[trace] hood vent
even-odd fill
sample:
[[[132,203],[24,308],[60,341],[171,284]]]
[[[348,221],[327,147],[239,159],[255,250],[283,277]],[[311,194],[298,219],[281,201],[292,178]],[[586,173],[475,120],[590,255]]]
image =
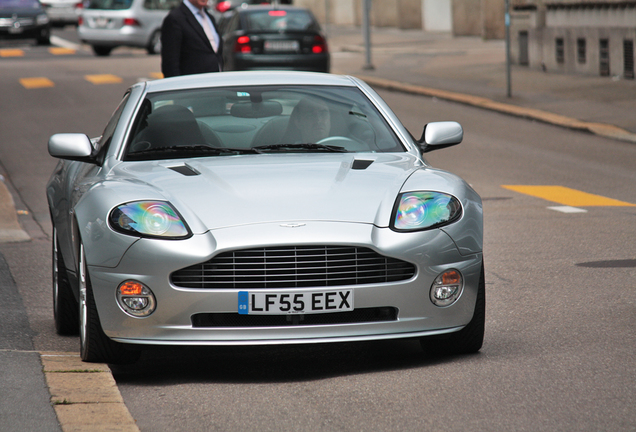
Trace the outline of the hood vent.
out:
[[[352,169],[357,170],[363,170],[369,167],[374,161],[372,160],[356,160],[358,159],[354,160],[352,165]]]
[[[184,165],[169,167],[168,168],[185,176],[193,176],[200,175],[200,172],[189,166],[184,164]]]

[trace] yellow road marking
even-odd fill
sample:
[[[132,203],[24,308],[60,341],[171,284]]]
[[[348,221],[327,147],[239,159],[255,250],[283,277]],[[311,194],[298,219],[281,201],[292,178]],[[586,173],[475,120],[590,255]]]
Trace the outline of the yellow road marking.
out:
[[[0,57],[20,57],[24,56],[24,51],[20,49],[0,49]]]
[[[152,72],[151,74],[150,72],[150,77],[156,79],[160,79],[164,78],[164,77],[163,73],[159,72]]]
[[[636,204],[629,203],[597,195],[592,194],[561,186],[534,186],[512,185],[503,185],[501,187],[524,194],[540,198],[567,206],[576,207],[609,206],[636,206]]]
[[[101,74],[97,75],[85,75],[85,79],[94,84],[98,85],[103,84],[107,84],[120,83],[122,82],[122,78],[116,76],[111,74]]]
[[[33,77],[29,78],[22,78],[19,80],[23,87],[29,89],[49,87],[53,87],[54,83],[47,78],[43,77]]]
[[[75,49],[60,47],[52,47],[47,50],[52,54],[57,55],[66,55],[75,54],[76,50]]]

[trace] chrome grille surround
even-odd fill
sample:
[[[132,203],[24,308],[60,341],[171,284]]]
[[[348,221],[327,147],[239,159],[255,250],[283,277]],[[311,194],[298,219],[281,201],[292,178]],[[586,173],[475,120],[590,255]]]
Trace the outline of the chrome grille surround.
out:
[[[407,280],[415,275],[415,265],[398,259],[383,256],[368,248],[349,246],[327,245],[315,246],[289,246],[258,248],[221,253],[208,261],[176,271],[171,276],[171,283],[180,288],[211,289],[275,289],[340,286],[385,283]]]

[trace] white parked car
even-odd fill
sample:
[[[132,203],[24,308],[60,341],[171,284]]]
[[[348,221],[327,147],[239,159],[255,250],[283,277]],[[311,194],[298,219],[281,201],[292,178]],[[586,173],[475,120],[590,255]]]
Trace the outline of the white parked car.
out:
[[[96,55],[103,56],[108,56],[114,48],[120,46],[139,47],[146,48],[149,54],[159,53],[161,49],[161,27],[163,20],[170,10],[179,4],[181,0],[87,0],[79,19],[78,35],[81,41],[91,45]]]

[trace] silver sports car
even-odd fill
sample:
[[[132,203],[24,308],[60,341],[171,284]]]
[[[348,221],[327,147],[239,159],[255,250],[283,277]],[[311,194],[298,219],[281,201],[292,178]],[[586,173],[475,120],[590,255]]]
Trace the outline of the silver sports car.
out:
[[[375,91],[354,77],[298,72],[231,72],[166,79],[135,84],[128,90],[99,138],[74,133],[53,135],[48,142],[49,153],[60,160],[46,187],[53,225],[53,294],[56,330],[61,334],[79,333],[83,361],[121,363],[134,361],[144,347],[155,345],[242,345],[301,344],[405,338],[418,338],[426,351],[468,353],[480,350],[484,336],[485,300],[482,205],[479,195],[461,178],[428,165],[422,154],[460,143],[464,134],[460,125],[453,121],[428,123],[419,141],[411,135]]]

